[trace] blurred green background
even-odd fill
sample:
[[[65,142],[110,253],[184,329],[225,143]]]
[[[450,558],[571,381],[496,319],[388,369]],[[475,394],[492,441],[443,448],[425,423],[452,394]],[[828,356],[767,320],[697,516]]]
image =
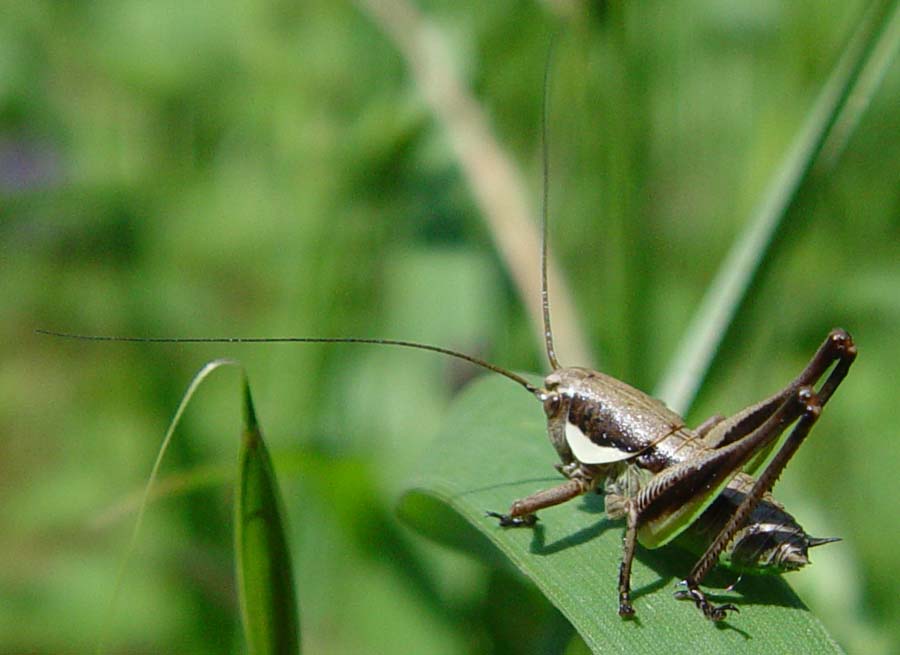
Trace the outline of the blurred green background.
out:
[[[458,388],[477,371],[430,354],[356,346],[175,346],[68,342],[33,334],[36,327],[86,333],[170,336],[386,336],[441,344],[520,370],[546,370],[532,326],[447,135],[387,32],[385,11],[405,3],[123,0],[90,2],[10,1],[0,13],[0,293],[2,344],[0,390],[0,653],[86,653],[105,624],[113,652],[242,652],[231,553],[231,488],[239,431],[239,376],[225,372],[201,390],[177,439],[113,618],[106,611],[139,492],[167,424],[192,373],[211,357],[235,356],[248,368],[259,417],[281,477],[295,556],[304,646],[309,653],[482,653],[559,652],[571,637],[564,622],[526,582],[432,545],[394,520],[393,506]],[[650,391],[659,378],[706,287],[800,126],[866,4],[858,1],[577,3],[433,1],[415,5],[489,123],[490,134],[524,173],[530,205],[539,206],[541,81],[551,33],[567,21],[554,64],[550,101],[552,248],[578,303],[578,318],[604,370]],[[805,362],[831,326],[844,326],[858,342],[861,358],[775,490],[810,533],[845,539],[814,553],[814,565],[788,579],[850,652],[886,653],[900,650],[897,367],[900,363],[900,198],[898,182],[900,70],[893,64],[843,152],[803,198],[688,420],[695,424],[715,412],[732,412],[782,386]],[[554,460],[550,447],[534,473],[546,474]]]

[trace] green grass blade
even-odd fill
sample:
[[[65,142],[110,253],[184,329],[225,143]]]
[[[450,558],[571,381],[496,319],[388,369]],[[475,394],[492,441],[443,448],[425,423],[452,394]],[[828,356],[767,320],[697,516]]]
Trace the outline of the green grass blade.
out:
[[[561,481],[551,467],[557,458],[546,437],[541,408],[529,396],[500,379],[484,379],[471,386],[456,403],[429,459],[421,467],[420,479],[402,499],[400,510],[405,520],[434,539],[479,555],[493,565],[508,566],[510,561],[526,575],[569,620],[594,652],[661,653],[683,652],[689,647],[694,654],[732,652],[841,652],[817,618],[808,611],[786,583],[779,577],[744,578],[735,592],[714,593],[714,597],[733,599],[742,609],[723,626],[715,626],[703,618],[692,604],[672,598],[676,582],[687,574],[695,558],[672,545],[652,552],[640,548],[635,563],[633,582],[637,621],[623,621],[617,614],[616,581],[622,546],[623,526],[604,517],[602,496],[593,495],[544,511],[535,529],[503,529],[484,514],[486,510],[506,511],[511,501]],[[735,580],[721,577],[710,579],[723,587]]]
[[[245,422],[239,461],[238,492],[235,501],[235,539],[238,588],[243,623],[249,652],[255,655],[299,652],[299,625],[291,560],[285,532],[282,504],[273,468],[257,422],[248,381],[245,376],[243,383]]]
[[[727,333],[745,302],[762,264],[779,236],[779,229],[819,165],[832,162],[836,153],[849,137],[863,108],[871,98],[874,86],[882,76],[868,66],[870,60],[883,72],[890,63],[890,53],[895,51],[900,32],[897,27],[898,2],[874,2],[864,16],[810,112],[806,121],[768,187],[760,203],[725,259],[655,392],[675,411],[684,414],[690,407]]]
[[[113,624],[113,617],[123,585],[124,577],[130,558],[136,547],[147,508],[164,458],[172,441],[175,432],[188,405],[202,382],[214,371],[223,366],[238,365],[233,360],[219,359],[208,363],[201,368],[190,382],[167,429],[146,484],[138,507],[134,525],[118,569],[114,588],[107,611],[106,622],[99,632],[95,653],[104,653],[107,636],[107,628]]]

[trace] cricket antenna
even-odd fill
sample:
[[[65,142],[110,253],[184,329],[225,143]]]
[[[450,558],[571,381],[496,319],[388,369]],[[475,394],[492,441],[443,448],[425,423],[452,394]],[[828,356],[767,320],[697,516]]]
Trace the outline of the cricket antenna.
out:
[[[411,341],[373,338],[351,338],[337,337],[333,338],[301,337],[191,337],[184,338],[166,337],[149,337],[86,335],[57,332],[38,328],[35,333],[57,337],[86,341],[156,343],[235,343],[239,344],[256,343],[350,343],[394,346],[435,352],[466,361],[480,367],[507,377],[520,385],[533,394],[537,394],[541,390],[523,377],[515,373],[476,357],[445,348]]]
[[[561,368],[554,346],[550,315],[550,305],[548,287],[548,240],[549,170],[548,137],[548,119],[550,74],[556,42],[556,33],[551,38],[544,70],[543,91],[541,118],[542,187],[541,225],[541,295],[544,337],[546,353],[551,367],[554,371]]]

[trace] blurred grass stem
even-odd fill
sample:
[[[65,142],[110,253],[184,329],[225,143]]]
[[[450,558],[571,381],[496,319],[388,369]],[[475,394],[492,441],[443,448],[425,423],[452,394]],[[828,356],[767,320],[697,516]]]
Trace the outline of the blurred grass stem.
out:
[[[446,132],[477,204],[486,220],[496,245],[527,308],[538,343],[544,344],[538,259],[540,251],[540,233],[537,215],[528,199],[527,187],[515,164],[496,139],[484,111],[463,83],[453,65],[452,50],[439,28],[405,0],[360,0],[359,4],[388,36],[400,52],[426,102]],[[593,361],[587,339],[578,325],[575,303],[554,259],[551,255],[548,261],[557,349],[563,362],[591,365]]]
[[[681,415],[688,411],[714,362],[721,345],[744,305],[757,279],[760,268],[779,236],[779,228],[790,214],[802,191],[826,159],[830,164],[849,138],[862,112],[872,97],[875,84],[882,78],[900,39],[897,2],[877,1],[868,8],[806,119],[805,123],[771,181],[760,202],[720,267],[654,394]]]

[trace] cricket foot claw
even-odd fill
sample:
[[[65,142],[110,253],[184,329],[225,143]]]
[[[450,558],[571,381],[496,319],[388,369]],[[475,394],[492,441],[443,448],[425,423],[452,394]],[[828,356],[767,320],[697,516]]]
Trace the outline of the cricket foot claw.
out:
[[[718,622],[726,619],[729,611],[739,612],[739,608],[732,604],[725,604],[718,606],[708,605],[704,610],[704,615],[710,620]]]
[[[491,511],[487,511],[485,515],[498,519],[500,527],[531,527],[535,525],[539,518],[534,514],[528,514],[521,516],[512,516]]]
[[[619,594],[619,598],[618,615],[624,619],[629,619],[635,616],[635,611],[632,605],[629,591],[620,589]]]
[[[706,618],[713,621],[718,622],[726,619],[729,611],[740,612],[738,607],[730,603],[717,606],[710,603],[703,592],[698,587],[689,587],[688,589],[676,591],[674,595],[676,599],[689,599],[694,601],[697,608],[701,610]]]

